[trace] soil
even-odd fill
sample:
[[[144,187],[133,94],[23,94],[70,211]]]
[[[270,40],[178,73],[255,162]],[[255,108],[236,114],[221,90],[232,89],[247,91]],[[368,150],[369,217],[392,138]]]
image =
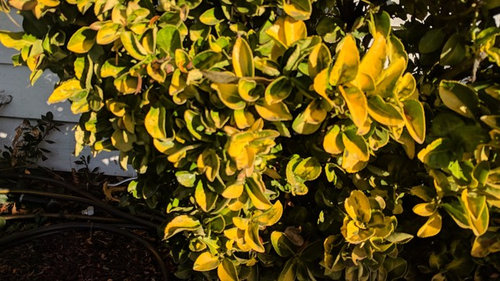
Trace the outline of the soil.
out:
[[[157,263],[150,252],[141,244],[128,238],[107,232],[99,231],[86,231],[76,230],[53,234],[48,236],[38,238],[26,243],[0,251],[0,281],[28,281],[67,281],[83,280],[87,281],[140,280],[162,280],[161,273]],[[166,249],[161,250],[160,255],[167,258]],[[145,234],[138,232],[144,238]]]

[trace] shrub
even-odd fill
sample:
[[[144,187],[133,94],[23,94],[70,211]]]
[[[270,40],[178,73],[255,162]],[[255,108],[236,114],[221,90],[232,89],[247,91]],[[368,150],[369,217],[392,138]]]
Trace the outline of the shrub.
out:
[[[403,1],[399,4],[384,1],[264,0],[212,1],[190,0],[167,1],[77,0],[11,0],[0,7],[7,12],[12,7],[21,11],[24,32],[0,32],[0,43],[21,52],[12,58],[15,65],[28,65],[32,83],[48,68],[62,79],[48,100],[52,103],[70,100],[73,113],[82,115],[75,129],[77,155],[85,145],[96,151],[119,150],[121,167],[133,166],[140,178],[129,185],[130,193],[169,214],[163,232],[177,266],[176,277],[185,279],[201,277],[229,280],[310,280],[321,279],[372,280],[415,279],[455,280],[472,276],[491,276],[500,247],[498,212],[500,197],[500,121],[499,51],[496,37],[500,34],[492,16],[499,10],[498,1]],[[404,19],[398,29],[391,29],[393,19]]]

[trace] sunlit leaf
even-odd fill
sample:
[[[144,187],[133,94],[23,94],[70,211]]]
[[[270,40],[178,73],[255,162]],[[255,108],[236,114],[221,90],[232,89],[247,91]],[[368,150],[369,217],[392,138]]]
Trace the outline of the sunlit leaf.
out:
[[[232,62],[234,71],[237,77],[253,77],[255,73],[254,67],[253,56],[252,52],[248,43],[244,38],[237,38],[233,48],[232,55]]]
[[[418,230],[417,235],[418,237],[423,238],[431,237],[436,235],[441,231],[442,223],[442,219],[441,215],[437,212],[430,216],[429,218],[423,226]]]
[[[165,228],[164,233],[165,233],[164,240],[168,239],[178,233],[184,231],[196,231],[200,229],[201,225],[199,221],[193,217],[186,215],[179,215],[175,217],[175,218],[168,222]]]
[[[193,268],[193,270],[198,271],[209,271],[214,269],[218,267],[221,262],[220,261],[218,257],[213,255],[210,252],[206,251],[208,252],[204,252],[198,256],[194,263]]]
[[[336,55],[336,59],[332,69],[331,70],[329,76],[329,83],[334,86],[346,83],[355,79],[358,72],[360,61],[359,54],[354,37],[351,35],[347,35],[342,42],[340,46],[340,51]]]

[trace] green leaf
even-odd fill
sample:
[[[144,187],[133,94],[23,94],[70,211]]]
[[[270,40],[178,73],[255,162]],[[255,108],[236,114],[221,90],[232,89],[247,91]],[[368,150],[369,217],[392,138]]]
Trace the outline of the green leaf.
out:
[[[173,25],[166,25],[160,29],[157,33],[156,38],[156,43],[159,50],[164,54],[172,58],[176,57],[176,50],[182,48],[182,43],[180,34],[177,27]]]
[[[207,50],[199,53],[194,57],[192,62],[195,68],[202,70],[207,70],[211,68],[212,66],[220,61],[222,57],[222,54],[211,50]]]
[[[442,80],[439,86],[439,95],[444,104],[450,109],[458,113],[463,116],[473,119],[475,115],[477,115],[479,104],[477,95],[475,91],[464,84],[456,81]]]
[[[418,47],[420,53],[424,54],[431,53],[438,50],[438,49],[442,46],[445,35],[442,30],[443,29],[432,29],[428,31],[427,31],[421,39],[420,39]]]
[[[143,47],[136,37],[133,32],[129,31],[125,31],[120,34],[120,38],[123,45],[123,46],[128,54],[132,57],[138,60],[142,60],[146,57],[147,53],[146,49]]]
[[[182,186],[189,187],[194,187],[196,179],[196,174],[192,172],[186,171],[179,171],[175,173],[175,175],[177,180]]]
[[[218,19],[216,16],[215,8],[211,8],[202,13],[199,18],[200,22],[201,22],[206,25],[215,25],[222,21],[223,20]]]
[[[266,104],[271,105],[282,101],[288,97],[291,94],[293,87],[291,83],[287,77],[283,76],[281,76],[268,85],[265,91],[265,98]]]
[[[219,279],[219,280],[226,281],[238,281],[239,279],[237,270],[233,262],[227,258],[222,261],[217,268],[217,272]]]
[[[452,149],[452,145],[448,139],[439,138],[435,140],[425,148],[421,150],[418,154],[419,160],[433,168],[439,169],[440,168],[444,168],[448,167],[449,163],[451,160]]]
[[[287,257],[292,256],[295,252],[295,247],[293,244],[287,237],[283,232],[275,231],[273,231],[270,237],[272,245],[277,254],[281,257]]]
[[[378,122],[382,124],[387,126],[391,126],[402,127],[404,123],[403,117],[396,106],[395,106],[390,103],[386,103],[381,97],[377,95],[378,96],[371,96],[368,100],[368,112],[371,117]]]
[[[296,273],[297,263],[295,258],[292,258],[288,260],[283,267],[277,280],[278,281],[294,281],[296,277]]]
[[[297,20],[307,20],[310,18],[312,10],[311,0],[283,0],[283,8],[286,14]]]
[[[451,36],[447,41],[443,47],[440,57],[439,63],[442,65],[449,65],[453,66],[459,63],[464,60],[466,54],[465,45],[460,36],[460,35],[456,33]]]

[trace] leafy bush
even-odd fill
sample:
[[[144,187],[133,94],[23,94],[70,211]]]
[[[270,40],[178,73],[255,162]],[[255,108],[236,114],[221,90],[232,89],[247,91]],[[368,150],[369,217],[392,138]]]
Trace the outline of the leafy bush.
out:
[[[171,256],[178,265],[175,276],[186,279],[205,278],[227,280],[379,280],[410,279],[458,280],[473,276],[489,279],[498,271],[500,188],[500,105],[498,29],[493,18],[500,6],[498,1],[403,1],[399,4],[382,1],[287,0],[283,1],[245,0],[231,1],[171,0],[152,1],[92,0],[10,0],[0,6],[6,11],[13,7],[21,11],[24,32],[0,31],[0,43],[21,52],[12,58],[15,65],[26,65],[32,70],[32,83],[48,68],[62,79],[48,100],[52,103],[70,100],[73,113],[82,115],[75,129],[77,155],[85,145],[96,151],[119,150],[121,167],[134,166],[140,178],[129,185],[130,194],[169,214],[163,234],[172,249]]]

